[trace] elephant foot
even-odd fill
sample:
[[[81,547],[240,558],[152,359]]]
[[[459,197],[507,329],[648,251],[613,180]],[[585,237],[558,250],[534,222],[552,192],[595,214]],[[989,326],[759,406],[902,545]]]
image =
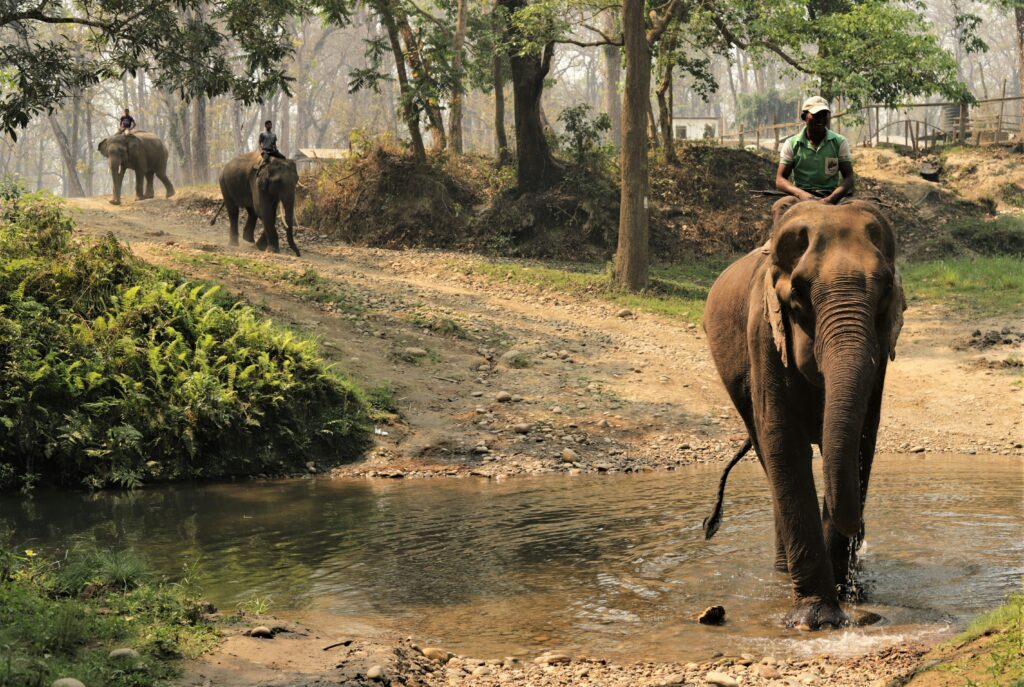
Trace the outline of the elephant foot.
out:
[[[174,196],[175,195],[175,191],[171,190],[172,191],[167,192],[165,196],[165,198],[170,198]]]
[[[265,250],[270,253],[276,253],[274,254],[280,253],[280,250],[278,246],[270,245],[268,245]]]
[[[815,601],[798,601],[785,618],[785,625],[804,631],[814,631],[824,629],[836,629],[850,625],[850,619],[835,602]]]
[[[856,580],[849,580],[848,582],[837,585],[837,591],[841,600],[855,603],[864,601],[866,597],[866,591],[864,585]]]
[[[238,246],[240,241],[236,238],[232,238],[230,239],[229,240],[229,245],[232,246]]]
[[[113,205],[120,205],[121,203],[121,201],[117,199],[112,199],[108,201],[108,202]]]

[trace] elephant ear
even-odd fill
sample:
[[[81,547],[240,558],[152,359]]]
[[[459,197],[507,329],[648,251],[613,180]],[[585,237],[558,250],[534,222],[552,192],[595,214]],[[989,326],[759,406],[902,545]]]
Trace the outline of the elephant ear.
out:
[[[890,360],[895,360],[896,344],[904,322],[903,313],[907,307],[900,274],[898,269],[894,269],[893,289],[889,305],[885,315],[885,324],[888,335],[888,353]]]
[[[779,353],[784,367],[788,367],[788,348],[782,306],[777,294],[772,276],[772,268],[765,269],[764,288],[764,316],[771,326],[773,341]]]
[[[98,149],[99,152],[106,157],[107,155],[107,151],[108,139],[104,138],[99,142]]]
[[[782,217],[799,199],[794,196],[786,196],[774,202],[772,208],[773,226],[777,226]]]

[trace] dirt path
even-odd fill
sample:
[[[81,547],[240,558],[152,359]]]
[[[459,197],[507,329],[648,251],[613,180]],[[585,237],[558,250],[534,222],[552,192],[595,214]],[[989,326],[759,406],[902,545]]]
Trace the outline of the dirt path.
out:
[[[495,477],[549,471],[633,471],[724,459],[743,440],[743,430],[715,374],[702,332],[692,324],[644,313],[622,317],[618,305],[465,275],[459,268],[474,259],[454,253],[386,250],[318,245],[311,236],[299,235],[304,257],[262,254],[247,246],[228,248],[224,218],[213,228],[199,212],[186,210],[190,203],[158,199],[116,206],[94,197],[72,201],[80,231],[95,234],[112,231],[144,259],[226,285],[281,321],[290,322],[320,337],[326,353],[367,387],[388,386],[394,390],[398,413],[365,460],[338,472],[399,477],[470,473]],[[978,329],[1020,328],[1016,322],[968,322],[934,305],[911,307],[887,384],[880,448],[884,452],[1024,454],[1024,394],[1018,372],[990,367],[981,353],[955,350],[953,344]],[[319,276],[314,283],[345,298],[343,306],[298,295],[286,282],[312,268]],[[1019,343],[995,349],[1000,358],[1023,352]]]

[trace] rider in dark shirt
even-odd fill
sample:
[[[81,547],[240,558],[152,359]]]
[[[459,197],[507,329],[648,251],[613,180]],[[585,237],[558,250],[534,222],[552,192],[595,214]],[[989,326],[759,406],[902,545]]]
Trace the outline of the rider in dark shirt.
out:
[[[286,159],[284,155],[277,149],[277,136],[272,130],[272,121],[268,119],[265,123],[265,130],[260,133],[258,143],[265,162],[268,157],[274,157],[282,159]]]
[[[119,133],[130,133],[132,129],[134,129],[136,125],[134,118],[130,114],[128,108],[124,108],[124,115],[120,117],[119,124]]]

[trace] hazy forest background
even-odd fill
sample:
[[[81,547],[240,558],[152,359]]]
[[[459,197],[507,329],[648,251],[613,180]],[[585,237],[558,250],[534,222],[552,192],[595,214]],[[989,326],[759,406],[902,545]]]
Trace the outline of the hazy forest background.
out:
[[[112,179],[95,144],[114,130],[122,107],[129,107],[141,128],[161,135],[171,152],[171,178],[179,185],[211,183],[226,160],[253,148],[263,120],[273,119],[283,152],[291,157],[301,148],[347,148],[380,137],[409,141],[409,112],[419,121],[425,148],[493,156],[515,147],[514,87],[508,54],[509,18],[516,15],[519,47],[533,58],[535,70],[545,67],[539,119],[555,149],[570,107],[588,105],[587,118],[608,114],[607,128],[598,132],[604,142],[618,145],[622,115],[623,53],[621,42],[619,7],[506,1],[488,5],[477,0],[408,0],[305,11],[285,2],[270,17],[263,6],[247,14],[232,6],[213,19],[202,17],[202,5],[178,10],[178,44],[137,47],[134,55],[115,54],[118,40],[147,40],[127,32],[97,47],[95,27],[44,20],[32,25],[31,6],[7,0],[0,18],[7,64],[2,73],[7,136],[0,139],[0,175],[18,175],[29,189],[47,189],[69,197],[109,193]],[[794,119],[799,99],[819,89],[828,75],[800,72],[786,61],[799,53],[773,49],[784,39],[737,37],[715,16],[707,23],[720,31],[704,38],[693,13],[688,31],[669,32],[653,49],[650,94],[653,117],[714,116],[730,130],[741,124],[751,127]],[[1012,6],[930,0],[909,6],[955,62],[956,77],[977,99],[1020,94],[1018,31]],[[63,47],[62,59],[95,68],[96,50],[106,51],[105,72],[53,78],[38,86],[40,107],[16,100],[18,43]],[[950,97],[932,84],[895,89],[891,101],[931,88],[934,101]],[[257,45],[265,64],[261,66],[232,41],[269,41],[275,46]],[[216,26],[227,42],[190,37],[188,27]],[[873,102],[880,89],[875,83],[852,95],[852,101]],[[263,82],[243,92],[225,71]],[[60,3],[43,3],[42,14],[61,15]],[[659,15],[656,7],[649,12],[648,38]],[[942,82],[941,64],[924,81]],[[20,109],[34,115],[21,122],[11,115]],[[195,61],[209,60],[208,71],[193,70]],[[396,70],[395,49],[405,58]],[[893,81],[905,79],[894,66]],[[117,78],[118,67],[133,67]],[[988,50],[976,50],[979,38]]]

